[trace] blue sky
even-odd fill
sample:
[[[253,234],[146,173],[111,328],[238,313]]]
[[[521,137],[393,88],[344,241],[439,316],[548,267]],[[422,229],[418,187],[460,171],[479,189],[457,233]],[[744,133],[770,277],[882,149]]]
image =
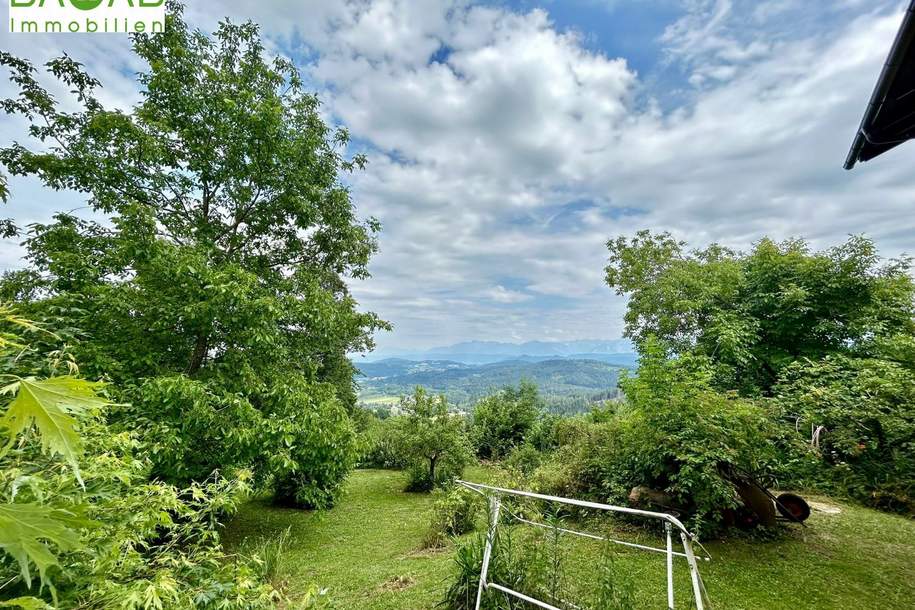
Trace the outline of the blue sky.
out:
[[[855,232],[871,235],[888,257],[913,250],[915,182],[911,178],[913,148],[905,146],[848,174],[840,168],[898,24],[904,3],[896,0],[570,0],[474,2],[470,0],[217,0],[189,5],[187,16],[200,29],[211,29],[219,15],[258,20],[272,50],[295,59],[323,101],[328,120],[350,128],[355,149],[368,152],[369,166],[350,181],[360,214],[379,218],[384,226],[371,280],[351,284],[361,304],[395,323],[395,332],[378,337],[382,349],[419,349],[466,340],[528,341],[620,337],[625,301],[602,283],[606,239],[644,229],[667,230],[699,247],[715,241],[743,249],[762,237],[806,236],[815,247],[829,247]],[[130,75],[142,68],[127,52],[128,41],[120,36],[10,36],[0,32],[1,46],[38,62],[64,50],[79,59],[106,84],[105,102],[126,108],[140,95]],[[53,210],[80,207],[79,195],[47,193],[29,180],[15,180],[7,213],[24,223],[47,219]],[[0,243],[0,266],[20,266],[18,244]],[[22,138],[22,125],[2,118],[4,138]]]

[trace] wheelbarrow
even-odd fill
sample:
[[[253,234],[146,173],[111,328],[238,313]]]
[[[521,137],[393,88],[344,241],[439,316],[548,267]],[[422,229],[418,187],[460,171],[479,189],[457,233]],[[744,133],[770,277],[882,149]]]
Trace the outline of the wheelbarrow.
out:
[[[759,524],[769,527],[774,526],[779,520],[802,524],[809,518],[811,511],[809,504],[800,496],[790,493],[782,493],[776,496],[754,476],[750,473],[732,465],[728,464],[721,468],[722,476],[733,484],[736,491],[748,510],[755,515],[758,520]]]

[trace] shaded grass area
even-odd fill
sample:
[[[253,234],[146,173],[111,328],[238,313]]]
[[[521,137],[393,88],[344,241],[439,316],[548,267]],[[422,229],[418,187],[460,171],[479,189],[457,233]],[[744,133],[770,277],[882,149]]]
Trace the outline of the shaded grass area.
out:
[[[314,583],[326,589],[334,607],[350,610],[426,610],[440,602],[453,574],[453,550],[425,551],[420,549],[429,522],[430,496],[403,492],[403,475],[399,472],[363,470],[352,474],[340,504],[330,511],[316,512],[277,508],[264,501],[250,501],[227,526],[223,537],[230,550],[278,536],[288,528],[291,534],[277,574],[293,598]],[[815,510],[806,528],[793,527],[783,536],[771,542],[735,539],[706,544],[714,560],[700,565],[714,609],[756,609],[911,608],[915,593],[915,521],[815,497],[842,510],[835,515]],[[632,581],[640,608],[665,608],[663,556],[621,550],[616,564]],[[600,543],[575,538],[562,541],[563,572],[571,590],[580,590],[593,580],[593,568],[602,550]],[[688,607],[689,576],[681,563],[677,576],[678,607]],[[614,535],[660,544],[660,537],[623,531]],[[467,479],[485,481],[489,474],[480,467],[466,472]]]

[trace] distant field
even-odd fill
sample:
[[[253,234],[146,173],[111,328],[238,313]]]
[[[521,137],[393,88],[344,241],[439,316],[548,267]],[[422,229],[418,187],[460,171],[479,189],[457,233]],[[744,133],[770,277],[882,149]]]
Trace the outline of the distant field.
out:
[[[402,396],[389,396],[383,395],[381,396],[376,396],[360,397],[360,401],[363,405],[372,407],[379,406],[392,406],[398,404]]]
[[[291,544],[283,558],[280,577],[293,597],[313,583],[327,588],[332,607],[347,610],[432,610],[441,599],[453,573],[453,549],[429,552],[419,549],[429,518],[430,496],[402,492],[403,475],[396,471],[357,471],[349,478],[345,495],[333,510],[318,512],[276,508],[263,501],[249,502],[225,528],[224,539],[230,549],[239,550],[242,540],[272,538],[291,527]],[[822,498],[815,498],[840,512],[833,514],[815,511],[806,528],[794,527],[777,541],[726,540],[706,545],[714,560],[700,565],[715,610],[821,610],[880,608],[886,610],[909,610],[915,597],[915,521]],[[635,580],[641,608],[664,608],[663,556],[625,552],[620,561]],[[586,584],[600,548],[595,544],[577,539],[567,545],[570,578]],[[678,576],[679,608],[687,608],[688,583],[683,569]],[[466,471],[468,480],[487,481],[488,471],[478,467]]]

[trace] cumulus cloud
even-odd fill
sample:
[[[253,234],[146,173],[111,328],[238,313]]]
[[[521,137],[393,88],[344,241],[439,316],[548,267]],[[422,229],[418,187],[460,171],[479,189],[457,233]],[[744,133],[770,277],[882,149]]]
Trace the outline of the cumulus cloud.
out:
[[[295,58],[324,101],[328,116],[347,127],[371,160],[367,170],[351,178],[360,213],[377,217],[385,224],[371,280],[352,286],[362,304],[394,322],[396,329],[381,345],[421,348],[463,339],[513,340],[619,337],[624,302],[602,284],[606,239],[642,228],[669,230],[699,246],[716,240],[741,249],[761,237],[809,236],[818,247],[835,243],[849,233],[868,232],[889,255],[910,246],[915,227],[908,212],[913,192],[905,147],[848,174],[840,166],[899,20],[899,3],[811,3],[794,0],[683,0],[681,17],[665,28],[658,65],[682,78],[661,79],[635,73],[624,57],[610,56],[577,32],[559,29],[550,18],[549,7],[523,10],[459,0],[352,0],[347,2],[226,0],[188,8],[189,19],[209,29],[216,13],[260,21],[275,50]],[[110,59],[117,43],[85,36],[80,42],[58,37],[53,44],[79,53],[113,82],[112,97],[128,103],[132,94],[130,59]]]

